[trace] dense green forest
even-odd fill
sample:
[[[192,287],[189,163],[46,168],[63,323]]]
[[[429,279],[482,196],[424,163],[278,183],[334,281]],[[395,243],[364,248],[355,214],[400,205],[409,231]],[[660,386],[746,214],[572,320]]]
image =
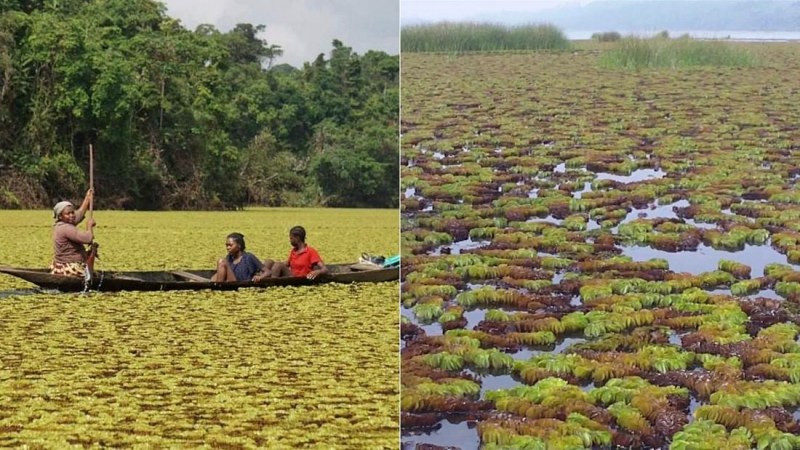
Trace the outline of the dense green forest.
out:
[[[298,68],[273,62],[283,51],[281,43],[269,43],[258,37],[262,25],[241,24],[224,33],[207,24],[188,31],[177,20],[166,15],[164,4],[149,0],[0,0],[0,208],[48,207],[55,199],[79,199],[87,187],[89,143],[95,148],[95,183],[98,207],[136,209],[185,209],[234,208],[246,205],[306,205],[396,207],[398,203],[398,56],[372,50],[360,55],[336,39],[331,50]]]

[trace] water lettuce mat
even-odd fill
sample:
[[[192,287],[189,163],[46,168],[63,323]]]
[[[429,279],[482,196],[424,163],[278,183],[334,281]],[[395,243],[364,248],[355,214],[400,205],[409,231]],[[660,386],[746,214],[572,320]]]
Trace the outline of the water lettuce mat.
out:
[[[9,277],[0,278],[0,447],[54,448],[81,447],[190,448],[396,448],[398,421],[398,378],[397,303],[398,283],[241,290],[237,292],[193,292],[86,294],[33,293],[32,286]],[[308,229],[308,241],[331,263],[356,260],[362,250],[381,255],[397,251],[397,211],[387,210],[331,210],[255,209],[228,213],[170,212],[163,213],[97,212],[97,238],[101,245],[101,259],[96,268],[109,270],[211,267],[224,252],[224,238],[230,231],[242,231],[246,238],[248,252],[283,259],[288,251],[288,228],[301,223]],[[2,261],[8,265],[42,267],[51,256],[50,219],[47,211],[1,211],[0,230],[3,236]]]
[[[454,55],[403,54],[402,180],[401,405],[402,440],[407,449],[419,444],[491,449],[656,448],[689,449],[800,448],[800,194],[800,166],[800,79],[789,75],[800,70],[800,46],[793,44],[751,45],[764,65],[745,69],[715,68],[631,72],[600,69],[596,51]]]

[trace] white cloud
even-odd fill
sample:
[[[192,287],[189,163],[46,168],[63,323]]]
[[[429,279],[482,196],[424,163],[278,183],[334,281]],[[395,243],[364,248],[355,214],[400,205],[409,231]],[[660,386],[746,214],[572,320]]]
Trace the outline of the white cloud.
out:
[[[179,19],[188,29],[194,29],[198,24],[209,23],[224,32],[229,30],[239,23],[263,24],[267,27],[262,37],[270,44],[280,45],[285,54],[275,62],[302,66],[303,62],[312,61],[320,53],[328,54],[332,48],[331,41],[338,39],[358,53],[362,54],[369,50],[381,50],[391,54],[399,53],[399,13],[398,0],[298,0],[290,1],[266,0],[165,0],[168,14]]]

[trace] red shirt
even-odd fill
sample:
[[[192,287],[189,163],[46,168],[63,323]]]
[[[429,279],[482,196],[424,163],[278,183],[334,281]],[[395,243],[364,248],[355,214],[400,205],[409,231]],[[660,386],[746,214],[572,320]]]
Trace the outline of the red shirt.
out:
[[[316,250],[309,246],[305,246],[302,250],[297,251],[293,248],[290,252],[289,257],[289,265],[293,276],[300,277],[304,277],[310,272],[311,272],[314,265],[322,262],[321,258]]]

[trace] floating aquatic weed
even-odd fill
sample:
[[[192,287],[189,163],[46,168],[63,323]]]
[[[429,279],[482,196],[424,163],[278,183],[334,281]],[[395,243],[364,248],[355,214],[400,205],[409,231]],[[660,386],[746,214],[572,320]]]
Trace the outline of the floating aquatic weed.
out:
[[[491,309],[486,312],[486,320],[493,321],[498,321],[502,322],[509,321],[513,320],[511,316],[504,311],[497,309]]]
[[[495,349],[484,350],[470,346],[453,346],[451,351],[456,353],[445,352],[428,355],[424,358],[424,362],[430,366],[449,371],[457,371],[462,369],[466,365],[470,365],[478,369],[487,369],[498,370],[509,369],[513,363],[512,357]]]
[[[747,428],[741,427],[732,430],[729,434],[724,426],[709,420],[699,419],[687,425],[679,432],[675,434],[670,446],[670,450],[683,450],[709,448],[715,448],[719,445],[722,448],[734,450],[747,450],[752,448],[754,442],[751,433]]]
[[[776,283],[775,288],[776,293],[786,298],[798,298],[800,295],[800,283],[796,282],[786,282],[780,281]]]
[[[738,296],[743,296],[751,294],[757,292],[761,290],[765,287],[769,285],[769,279],[765,277],[760,277],[749,280],[745,280],[735,283],[731,285],[731,294]]]
[[[6,413],[1,447],[21,447],[35,443],[43,448],[88,447],[226,447],[323,446],[333,442],[344,447],[392,446],[397,441],[397,282],[371,285],[333,285],[294,288],[248,289],[232,292],[118,293],[78,295],[44,293],[33,296],[4,298],[0,305],[7,329],[0,340],[0,363],[4,367],[0,408]],[[259,257],[286,258],[288,228],[301,222],[309,231],[309,239],[327,262],[353,262],[361,252],[392,254],[397,252],[397,211],[257,208],[236,212],[149,212],[144,225],[141,212],[108,211],[94,212],[102,226],[103,258],[96,267],[102,270],[173,270],[183,268],[210,268],[223,253],[222,240],[234,222],[247,237],[248,249]],[[0,216],[4,237],[3,264],[45,268],[52,254],[47,211],[5,211]],[[175,251],[157,252],[142,243],[155,240]],[[26,252],[14,253],[17,240],[28,245]],[[44,223],[41,228],[19,227],[13,223]],[[32,430],[34,415],[43,430]]]
[[[608,352],[615,351],[620,351],[625,352],[638,350],[647,345],[660,345],[667,344],[669,339],[667,333],[670,328],[664,327],[636,327],[628,334],[608,334],[592,341],[575,344],[567,349],[569,351],[579,351],[584,350]]]
[[[519,292],[511,290],[498,289],[486,286],[481,288],[465,292],[459,293],[455,300],[462,306],[470,307],[477,305],[491,305],[495,304],[508,305],[520,305],[529,303],[531,300]]]
[[[668,77],[658,71],[615,78],[613,86],[576,96],[567,107],[554,93],[571,92],[599,79],[588,53],[566,55],[475,55],[447,58],[436,55],[412,55],[404,61],[404,120],[414,124],[410,141],[401,143],[414,165],[404,169],[421,195],[425,184],[437,195],[430,212],[407,212],[416,224],[403,225],[406,232],[416,228],[491,241],[485,247],[468,250],[473,260],[454,263],[449,255],[416,261],[405,268],[404,300],[423,300],[406,294],[416,285],[452,285],[458,293],[444,297],[446,307],[504,308],[474,315],[482,319],[473,330],[450,329],[439,341],[417,334],[405,341],[418,356],[443,352],[448,332],[479,340],[481,348],[519,352],[518,347],[575,333],[594,337],[571,347],[564,366],[514,362],[514,379],[530,385],[555,376],[573,384],[590,381],[601,383],[633,375],[661,388],[691,390],[700,406],[724,386],[742,382],[791,381],[798,344],[795,326],[799,309],[794,301],[746,297],[777,287],[792,300],[800,299],[791,283],[800,283],[800,271],[789,265],[766,265],[764,277],[750,246],[771,244],[790,264],[800,260],[800,211],[794,186],[800,154],[791,151],[792,118],[800,119],[787,96],[768,91],[754,103],[747,84],[757,76],[785,87],[778,70],[701,70]],[[609,412],[608,406],[577,402],[546,406],[515,398],[503,409],[462,399],[425,400],[433,418],[416,413],[419,423],[443,417],[443,411],[473,411],[481,441],[482,448],[590,448],[594,446],[701,448],[788,447],[792,443],[770,430],[792,433],[778,412],[768,412],[776,425],[762,428],[769,437],[759,443],[752,429],[701,426],[703,418],[687,425],[688,398],[682,395],[660,396],[646,388]],[[681,257],[654,262],[616,258],[620,253],[654,255],[631,250],[634,245],[670,252],[702,263],[684,274]],[[566,432],[569,417],[588,430],[607,431],[606,443]],[[795,66],[785,49],[763,45],[762,51],[779,64]],[[523,81],[533,67],[550,89],[533,91]],[[428,252],[422,239],[408,239],[403,253]],[[406,357],[403,370],[420,371],[421,362]],[[444,377],[455,374],[425,365],[425,370]],[[630,178],[608,179],[611,173],[631,173]],[[642,175],[659,173],[660,179],[633,179]],[[413,146],[422,143],[431,148],[426,154]],[[746,75],[742,83],[721,82]],[[500,80],[487,90],[485,80]],[[730,293],[707,291],[730,287]],[[615,95],[623,86],[628,96]],[[407,276],[423,270],[425,277]],[[444,435],[436,442],[448,446]]]
[[[800,439],[797,435],[796,431],[798,427],[787,424],[786,418],[781,423],[782,430],[778,428],[778,421],[782,418],[779,411],[772,410],[762,411],[745,409],[741,411],[731,408],[713,405],[703,405],[696,410],[694,414],[699,420],[711,421],[735,430],[742,430],[748,436],[752,436],[751,441],[760,447],[769,448],[794,448],[800,445]],[[790,432],[786,432],[786,428],[790,429]]]
[[[606,429],[602,431],[584,427],[588,418],[574,413],[568,417],[566,423],[556,419],[544,419],[528,421],[509,420],[489,421],[483,422],[478,425],[478,432],[484,448],[493,450],[505,448],[546,449],[549,445],[558,448],[590,448],[596,445],[610,445],[612,433]],[[580,423],[576,416],[581,416]]]
[[[439,316],[438,320],[440,323],[444,323],[458,320],[463,317],[464,309],[460,307],[452,307],[449,308]]]
[[[434,300],[430,300],[426,303],[418,303],[413,308],[414,313],[417,318],[424,322],[429,322],[435,320],[444,313],[443,305],[443,300],[439,297]]]
[[[711,404],[736,408],[744,407],[753,409],[777,406],[797,406],[800,402],[800,385],[770,380],[760,382],[740,381],[723,385],[717,391],[710,395]]]

